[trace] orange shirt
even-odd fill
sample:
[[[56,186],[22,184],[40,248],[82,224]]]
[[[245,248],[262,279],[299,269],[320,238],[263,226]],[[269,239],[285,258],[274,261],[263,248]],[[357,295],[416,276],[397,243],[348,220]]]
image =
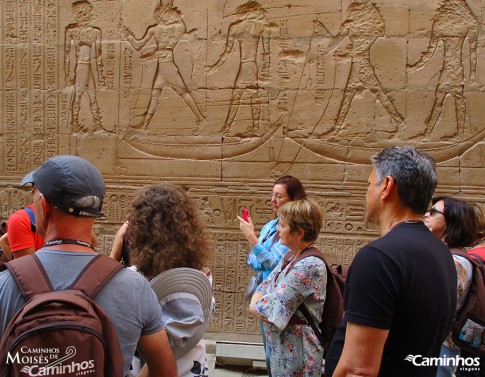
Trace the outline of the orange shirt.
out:
[[[31,227],[31,222],[28,214],[23,208],[13,213],[9,218],[7,222],[7,233],[10,246],[12,253],[28,248],[33,247],[37,250],[41,248],[44,243],[44,239],[37,234],[37,232],[33,233]],[[26,207],[33,209],[33,204]]]
[[[468,254],[475,254],[482,258],[482,260],[484,260],[485,262],[485,245],[481,244],[480,244],[468,250]]]

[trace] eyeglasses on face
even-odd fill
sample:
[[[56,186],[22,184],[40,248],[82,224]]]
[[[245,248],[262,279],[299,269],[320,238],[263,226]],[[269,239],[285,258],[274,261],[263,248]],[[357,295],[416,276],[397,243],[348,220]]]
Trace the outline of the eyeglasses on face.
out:
[[[282,195],[277,193],[272,193],[271,198],[271,199],[282,200],[282,199],[287,197],[286,195]]]
[[[436,214],[440,214],[444,216],[444,213],[440,211],[433,207],[432,208],[428,210],[429,215],[431,216],[435,216]]]

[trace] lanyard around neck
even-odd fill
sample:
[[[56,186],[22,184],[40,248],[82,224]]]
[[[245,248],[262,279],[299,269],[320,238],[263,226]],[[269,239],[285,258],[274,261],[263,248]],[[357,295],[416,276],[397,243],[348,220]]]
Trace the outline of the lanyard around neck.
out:
[[[61,238],[63,239],[57,239],[46,241],[43,246],[44,247],[54,246],[59,245],[66,244],[77,245],[86,247],[90,248],[95,251],[96,251],[94,247],[89,243],[81,240],[67,239]]]

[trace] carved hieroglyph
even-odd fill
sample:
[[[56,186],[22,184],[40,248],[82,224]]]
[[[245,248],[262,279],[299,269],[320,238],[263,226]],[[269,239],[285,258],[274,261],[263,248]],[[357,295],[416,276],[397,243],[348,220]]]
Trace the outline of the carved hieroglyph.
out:
[[[216,279],[214,287],[218,305],[209,331],[224,333],[257,333],[258,325],[248,314],[243,292],[250,272],[246,264],[247,244],[238,231],[236,216],[245,205],[259,228],[273,216],[269,198],[273,179],[285,173],[301,178],[311,198],[321,203],[326,218],[318,245],[332,263],[350,263],[357,250],[378,234],[364,221],[366,181],[370,170],[369,156],[387,146],[410,143],[432,155],[438,163],[440,179],[439,191],[482,202],[484,185],[485,85],[484,0],[417,0],[409,3],[386,0],[301,0],[297,1],[265,0],[1,0],[0,5],[0,57],[1,181],[0,201],[3,219],[30,200],[28,194],[17,187],[21,177],[53,154],[78,154],[98,165],[109,187],[104,208],[108,217],[95,225],[101,249],[107,253],[117,227],[124,221],[136,188],[165,180],[183,185],[195,200],[208,225],[214,256],[210,266]]]

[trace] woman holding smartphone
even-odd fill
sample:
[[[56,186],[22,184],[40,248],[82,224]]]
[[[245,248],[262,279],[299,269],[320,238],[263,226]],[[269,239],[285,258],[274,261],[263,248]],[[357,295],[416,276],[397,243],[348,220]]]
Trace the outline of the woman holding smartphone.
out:
[[[256,235],[254,225],[250,216],[247,221],[238,216],[241,231],[247,240],[249,245],[250,251],[248,258],[248,264],[252,269],[258,273],[257,285],[266,279],[284,255],[288,252],[289,248],[281,243],[278,232],[279,218],[277,217],[264,225],[258,238]],[[288,175],[278,178],[274,183],[271,198],[273,213],[276,215],[280,207],[288,202],[307,198],[303,184],[297,178]],[[266,360],[269,375],[271,376],[269,367],[268,352],[266,352]],[[264,331],[262,331],[264,345],[266,350],[266,341]],[[263,327],[261,322],[261,329]]]
[[[247,221],[238,216],[241,231],[248,241],[250,252],[248,258],[248,264],[255,272],[262,271],[262,280],[266,279],[274,268],[289,249],[289,248],[281,244],[277,230],[279,222],[278,216],[264,225],[258,238],[255,232],[254,225],[250,216]],[[290,201],[298,200],[306,198],[305,190],[301,182],[296,178],[288,175],[278,178],[274,183],[271,199],[272,208],[275,215],[281,206]]]

